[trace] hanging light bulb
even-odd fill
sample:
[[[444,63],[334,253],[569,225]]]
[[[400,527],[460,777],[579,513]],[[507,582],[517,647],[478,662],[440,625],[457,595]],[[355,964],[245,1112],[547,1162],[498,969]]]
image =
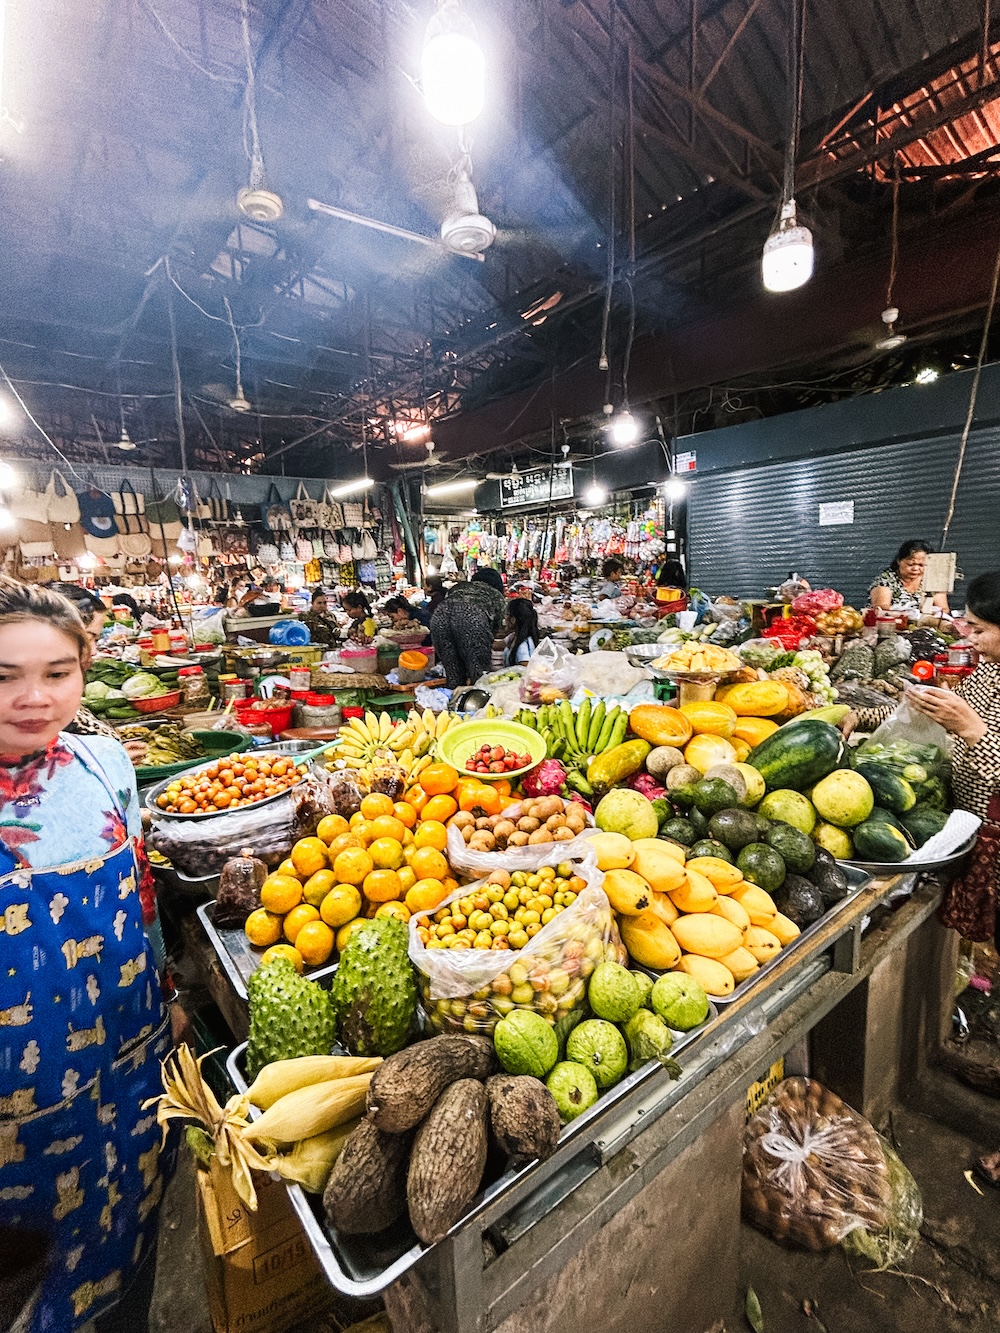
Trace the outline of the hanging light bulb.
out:
[[[485,58],[474,25],[462,8],[461,0],[439,0],[437,11],[429,22],[425,33],[421,61],[421,84],[428,109],[434,118],[446,125],[460,126],[475,120],[482,111],[485,99]]]
[[[688,487],[686,483],[678,478],[672,478],[666,483],[665,490],[666,497],[672,501],[680,501],[686,496]]]
[[[608,493],[604,487],[594,481],[584,492],[582,498],[584,504],[589,508],[597,507],[605,503],[608,498]]]
[[[0,461],[0,490],[5,491],[9,490],[15,486],[17,482],[17,475],[12,467],[6,461]]]
[[[812,235],[808,228],[797,223],[795,199],[782,204],[780,218],[765,242],[762,255],[762,275],[764,287],[770,292],[785,292],[798,289],[812,277],[814,258]]]
[[[611,423],[610,432],[612,443],[617,447],[627,447],[633,444],[638,440],[640,433],[639,423],[626,407],[614,417]]]
[[[906,335],[896,331],[895,326],[899,318],[899,309],[893,306],[888,306],[882,313],[881,318],[886,328],[886,336],[876,343],[876,347],[880,350],[893,350],[903,344],[906,340]]]

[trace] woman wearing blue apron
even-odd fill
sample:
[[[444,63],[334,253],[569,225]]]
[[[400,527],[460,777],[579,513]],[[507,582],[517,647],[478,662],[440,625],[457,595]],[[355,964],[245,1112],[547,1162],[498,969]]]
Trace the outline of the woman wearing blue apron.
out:
[[[90,645],[76,611],[59,595],[0,579],[0,1295],[15,1288],[20,1248],[46,1255],[43,1282],[11,1325],[22,1333],[70,1333],[106,1313],[120,1300],[155,1244],[158,1209],[164,1187],[155,1114],[143,1110],[143,1102],[160,1091],[159,1064],[171,1042],[154,961],[142,929],[140,821],[133,769],[119,743],[99,736],[77,737],[62,733],[78,707]]]

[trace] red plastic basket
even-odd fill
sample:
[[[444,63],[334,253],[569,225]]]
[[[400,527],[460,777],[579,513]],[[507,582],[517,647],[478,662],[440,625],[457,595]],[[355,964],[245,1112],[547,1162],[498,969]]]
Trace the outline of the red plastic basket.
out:
[[[237,701],[233,706],[239,722],[266,722],[271,728],[272,736],[276,737],[290,726],[294,707],[292,703],[277,703],[264,707],[259,706],[261,701],[248,700],[250,701]]]

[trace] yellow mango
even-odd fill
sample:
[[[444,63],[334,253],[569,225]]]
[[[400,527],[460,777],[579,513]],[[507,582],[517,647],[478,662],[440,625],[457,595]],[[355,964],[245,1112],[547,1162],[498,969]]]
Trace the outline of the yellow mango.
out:
[[[730,896],[745,908],[753,925],[769,928],[777,912],[773,899],[767,892],[750,883],[744,883],[733,890]]]
[[[741,946],[723,958],[719,960],[732,974],[737,983],[741,983],[758,970],[760,965],[752,953],[746,948]]]
[[[781,950],[781,943],[777,936],[770,931],[760,926],[753,925],[746,933],[743,946],[756,958],[759,963],[765,963],[771,961]]]
[[[686,858],[686,848],[678,844],[668,841],[658,839],[666,853],[679,862],[679,864],[684,865]]]
[[[697,980],[703,987],[709,996],[725,996],[731,994],[735,988],[735,978],[726,966],[717,960],[689,953],[684,955],[673,970],[683,971]]]
[[[648,910],[636,916],[624,916],[619,918],[619,927],[623,941],[632,959],[640,965],[659,971],[673,968],[680,961],[681,951],[671,930],[653,911]]]
[[[685,879],[670,895],[671,900],[676,908],[682,912],[706,913],[712,910],[718,898],[718,894],[711,881],[697,871],[687,867],[685,875]]]
[[[693,869],[708,879],[719,893],[726,894],[743,882],[744,877],[738,867],[717,857],[703,856],[692,859],[686,863],[686,869],[689,875]]]
[[[685,875],[684,865],[668,851],[668,844],[663,840],[656,838],[637,839],[632,845],[634,858],[631,864],[632,871],[643,877],[657,893],[669,893],[684,883]]]
[[[614,869],[629,868],[632,864],[635,856],[631,841],[622,834],[611,832],[596,832],[586,839],[595,853],[598,867],[602,872]]]
[[[778,912],[767,927],[779,940],[783,947],[791,943],[801,934],[800,928],[786,916]]]
[[[720,896],[715,905],[711,910],[713,914],[721,916],[736,926],[744,933],[750,928],[751,922],[746,909],[739,903],[727,896]]]
[[[680,914],[667,895],[654,892],[652,896],[652,903],[648,910],[658,916],[667,926],[672,926]]]
[[[605,873],[603,888],[614,910],[625,915],[637,915],[643,912],[651,905],[653,891],[648,883],[639,875],[628,869],[614,869]]]
[[[741,946],[745,936],[740,928],[724,918],[713,913],[695,913],[679,917],[671,929],[677,942],[684,951],[712,958],[721,958]]]

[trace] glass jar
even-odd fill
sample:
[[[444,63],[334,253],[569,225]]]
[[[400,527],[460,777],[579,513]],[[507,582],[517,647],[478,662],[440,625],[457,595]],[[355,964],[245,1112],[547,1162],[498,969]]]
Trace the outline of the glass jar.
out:
[[[208,683],[201,666],[195,665],[179,669],[178,674],[179,684],[182,690],[185,705],[195,707],[206,707],[210,700],[210,693]]]
[[[222,690],[222,703],[249,699],[251,691],[250,681],[234,676],[224,678],[220,676],[220,683]]]
[[[188,644],[187,635],[181,630],[171,630],[168,634],[168,638],[169,652],[177,654],[183,654],[187,652]]]

